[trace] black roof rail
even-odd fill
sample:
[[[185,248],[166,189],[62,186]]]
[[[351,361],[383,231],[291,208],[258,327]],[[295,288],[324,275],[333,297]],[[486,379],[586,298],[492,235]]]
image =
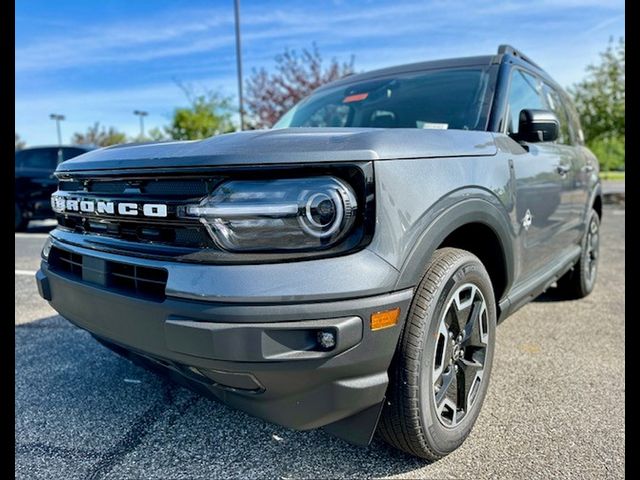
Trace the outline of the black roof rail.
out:
[[[498,54],[509,54],[518,57],[536,67],[540,69],[542,68],[534,62],[528,57],[518,50],[510,45],[506,44],[503,44],[498,47]]]

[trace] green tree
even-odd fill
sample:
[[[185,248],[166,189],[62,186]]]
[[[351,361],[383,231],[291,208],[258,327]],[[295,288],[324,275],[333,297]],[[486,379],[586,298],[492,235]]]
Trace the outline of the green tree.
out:
[[[303,49],[301,53],[287,49],[281,54],[275,57],[276,63],[275,72],[269,73],[263,68],[259,70],[254,69],[246,84],[246,107],[248,114],[247,122],[250,128],[270,128],[284,114],[303,98],[322,85],[350,74],[354,72],[354,57],[351,55],[350,61],[340,63],[334,57],[325,65],[317,47],[314,43],[311,49]]]
[[[599,137],[588,142],[589,147],[599,160],[602,171],[606,171],[619,170],[624,169],[625,163],[625,136],[615,135],[617,136],[607,136]]]
[[[144,140],[157,141],[163,141],[168,139],[168,138],[165,134],[160,128],[156,127],[154,127],[147,132],[147,137],[149,137]]]
[[[23,149],[26,145],[26,142],[21,139],[19,134],[16,133],[18,132],[14,132],[15,134],[15,150],[19,150]]]
[[[72,137],[72,142],[76,144],[89,144],[103,147],[116,144],[125,143],[127,139],[126,135],[122,132],[120,132],[113,126],[107,128],[103,126],[101,128],[99,122],[95,122],[93,126],[88,127],[87,131],[85,133],[75,132]]]
[[[625,41],[622,37],[615,43],[612,37],[605,51],[600,54],[600,60],[598,64],[592,64],[587,67],[587,77],[569,89],[579,113],[585,136],[588,145],[600,159],[603,169],[612,169],[624,167],[625,157],[624,153],[625,133]]]
[[[197,94],[192,87],[179,84],[189,101],[189,107],[175,108],[170,125],[164,128],[169,137],[176,140],[190,140],[207,138],[216,135],[234,131],[235,127],[232,121],[232,111],[230,105],[230,99],[210,90],[206,90]]]

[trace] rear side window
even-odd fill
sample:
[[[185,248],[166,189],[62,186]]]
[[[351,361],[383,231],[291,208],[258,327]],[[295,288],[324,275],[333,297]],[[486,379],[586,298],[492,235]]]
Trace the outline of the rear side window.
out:
[[[22,150],[16,153],[15,160],[17,168],[32,169],[41,169],[54,170],[58,163],[58,148],[41,148],[37,149]]]
[[[561,96],[556,90],[546,84],[545,83],[544,89],[549,109],[555,113],[560,123],[559,135],[556,143],[567,145],[571,145],[571,137],[569,117]]]
[[[569,124],[572,135],[574,142],[580,145],[584,145],[584,135],[581,126],[578,113],[570,100],[564,99],[564,104],[568,114],[569,118]]]
[[[521,111],[525,109],[546,109],[547,107],[543,99],[541,82],[535,77],[519,69],[514,69],[511,74],[510,91],[509,90],[508,104],[507,133],[512,134],[518,133],[519,116]]]

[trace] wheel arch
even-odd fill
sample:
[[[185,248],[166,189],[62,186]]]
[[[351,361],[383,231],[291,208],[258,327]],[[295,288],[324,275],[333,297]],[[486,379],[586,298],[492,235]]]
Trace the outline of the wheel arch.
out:
[[[586,223],[589,213],[591,209],[595,209],[598,215],[600,220],[602,220],[603,210],[603,200],[602,187],[600,182],[598,182],[591,192],[590,196],[584,216],[584,222]]]
[[[503,206],[499,207],[494,203],[484,198],[468,198],[441,212],[428,225],[406,258],[401,268],[397,288],[405,288],[417,285],[422,278],[425,268],[436,249],[444,247],[451,247],[464,249],[478,256],[487,269],[493,285],[497,306],[508,291],[513,281],[515,266],[515,258],[513,248],[515,236],[512,232],[508,215]]]
[[[599,218],[602,219],[603,207],[602,208],[603,203],[602,199],[602,195],[596,195],[593,201],[592,208],[595,209],[596,213],[597,213]]]

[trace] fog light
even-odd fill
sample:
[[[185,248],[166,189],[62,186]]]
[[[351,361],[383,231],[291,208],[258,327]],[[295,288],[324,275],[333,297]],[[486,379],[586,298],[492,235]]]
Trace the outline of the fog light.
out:
[[[322,331],[317,332],[317,341],[320,346],[325,350],[329,350],[335,347],[336,343],[336,338],[334,332]]]

